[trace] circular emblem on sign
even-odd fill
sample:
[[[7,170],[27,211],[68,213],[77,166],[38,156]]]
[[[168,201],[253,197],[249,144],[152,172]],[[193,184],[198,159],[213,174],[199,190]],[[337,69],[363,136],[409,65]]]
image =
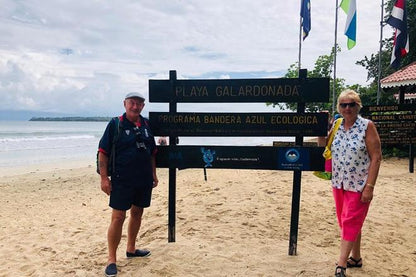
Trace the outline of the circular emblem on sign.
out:
[[[203,154],[203,160],[206,164],[205,167],[212,167],[212,163],[214,160],[215,155],[216,155],[215,151],[209,150],[211,149],[206,149],[203,147],[202,146],[201,151]]]
[[[290,149],[285,153],[285,157],[288,162],[292,162],[293,163],[299,160],[300,156],[300,152],[299,154],[298,150],[294,149]]]

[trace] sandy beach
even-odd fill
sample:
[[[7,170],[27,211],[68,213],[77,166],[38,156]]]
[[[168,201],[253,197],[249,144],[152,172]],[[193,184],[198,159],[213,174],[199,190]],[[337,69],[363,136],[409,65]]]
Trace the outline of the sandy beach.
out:
[[[125,259],[126,235],[126,225],[118,252],[119,276],[333,276],[338,253],[339,233],[334,210],[330,182],[316,178],[311,172],[302,172],[302,184],[297,256],[288,256],[292,193],[293,171],[223,170],[208,169],[208,181],[204,181],[203,169],[190,169],[177,171],[177,194],[176,243],[167,243],[168,206],[168,169],[158,169],[160,184],[153,192],[152,205],[145,213],[138,246],[152,250],[152,255],[146,259]],[[74,164],[66,168],[55,166],[40,166],[16,170],[0,170],[1,211],[0,221],[0,276],[102,276],[107,257],[106,236],[111,210],[108,206],[108,197],[99,189],[99,178],[95,171],[94,161]],[[347,270],[348,276],[416,276],[416,173],[408,173],[408,159],[383,159],[373,202],[363,229],[362,253],[364,266],[360,269]]]

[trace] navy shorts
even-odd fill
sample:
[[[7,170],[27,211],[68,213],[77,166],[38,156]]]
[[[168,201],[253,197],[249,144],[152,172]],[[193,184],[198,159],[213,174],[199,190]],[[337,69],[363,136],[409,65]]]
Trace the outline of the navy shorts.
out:
[[[152,189],[153,189],[152,185],[138,185],[121,179],[117,178],[112,178],[112,190],[110,196],[110,201],[109,206],[114,209],[119,210],[129,210],[132,205],[143,208],[149,207],[151,202]]]

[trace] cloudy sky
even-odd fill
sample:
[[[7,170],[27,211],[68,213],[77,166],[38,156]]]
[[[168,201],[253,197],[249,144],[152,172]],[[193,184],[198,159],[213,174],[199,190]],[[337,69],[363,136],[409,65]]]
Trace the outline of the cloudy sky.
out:
[[[111,116],[122,111],[122,97],[129,91],[140,91],[148,96],[148,79],[168,79],[169,70],[177,70],[178,79],[207,78],[278,78],[285,74],[290,65],[298,61],[299,39],[299,19],[300,1],[273,0],[131,0],[0,0],[0,110],[29,110],[81,115]],[[344,31],[346,15],[339,9],[338,38],[342,51],[337,57],[337,77],[344,78],[347,84],[366,84],[367,72],[354,62],[378,51],[379,43],[380,1],[363,1],[357,0],[357,46],[347,51]],[[312,10],[312,30],[302,45],[302,68],[312,69],[317,56],[329,54],[334,44],[335,1],[311,0]],[[162,110],[166,107],[160,104],[147,103],[146,110]],[[393,30],[388,25],[384,29],[384,36],[391,36]]]

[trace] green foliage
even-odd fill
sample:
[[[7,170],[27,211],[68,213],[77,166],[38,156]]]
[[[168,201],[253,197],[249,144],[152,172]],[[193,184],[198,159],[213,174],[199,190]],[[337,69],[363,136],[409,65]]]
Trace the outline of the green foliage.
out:
[[[330,78],[330,101],[327,103],[306,103],[306,111],[312,112],[321,111],[328,111],[332,114],[332,106],[333,92],[332,92],[334,85],[332,75],[333,70],[334,48],[332,48],[330,55],[325,55],[319,56],[315,63],[314,68],[308,72],[308,78],[321,78],[326,77]],[[284,77],[289,78],[298,78],[298,63],[293,63],[290,67]],[[297,104],[295,103],[267,103],[267,105],[271,105],[274,107],[276,106],[282,109],[296,110]],[[335,87],[336,95],[345,88],[345,80],[341,78],[337,78]],[[337,48],[337,52],[341,51],[339,45]]]
[[[372,82],[367,86],[363,86],[356,84],[348,87],[359,92],[363,105],[377,105],[377,97],[379,73],[379,52],[373,54],[369,57],[365,56],[362,60],[355,62],[367,69],[367,80]],[[306,110],[312,112],[328,110],[332,114],[337,111],[335,106],[335,112],[332,107],[334,91],[334,81],[332,77],[333,69],[334,47],[329,55],[323,55],[318,57],[312,70],[308,72],[308,78],[319,77],[330,77],[330,101],[327,103],[306,103]],[[392,27],[387,24],[384,28],[384,37],[388,37],[383,40],[380,63],[381,67],[380,78],[381,79],[393,73],[396,70],[390,66],[391,54],[393,43],[393,37],[394,35]],[[407,14],[409,38],[411,47],[416,45],[416,0],[407,1]],[[393,96],[395,90],[381,90],[380,95],[379,104],[387,105],[397,103]],[[298,78],[298,63],[293,63],[289,68],[285,76],[287,78]],[[276,106],[284,110],[288,109],[294,111],[298,105],[295,103],[266,103],[269,105]],[[340,92],[346,88],[345,84],[345,80],[341,78],[337,78],[335,84],[335,98],[337,98]],[[416,61],[416,51],[411,50],[402,62],[402,67]],[[389,17],[395,1],[389,0],[385,5],[385,21]],[[339,46],[337,46],[337,54],[341,51]]]
[[[382,47],[380,55],[377,53],[373,54],[369,57],[365,56],[362,60],[357,61],[356,64],[364,67],[368,71],[367,80],[372,81],[368,87],[362,87],[357,90],[360,94],[360,96],[364,105],[373,105],[377,104],[377,97],[379,73],[379,56],[381,57],[380,62],[380,80],[387,76],[388,76],[395,72],[396,70],[390,66],[391,56],[393,45],[394,32],[392,27],[389,25],[385,25],[383,29],[385,38],[382,43]],[[416,1],[407,1],[407,15],[409,38],[409,46],[416,45]],[[385,105],[398,103],[397,102],[392,95],[399,89],[381,89],[379,103]],[[401,67],[408,65],[416,60],[416,51],[411,50],[403,60],[402,59]],[[385,15],[384,20],[387,20],[391,13],[395,0],[390,0],[385,5]]]
[[[409,146],[405,145],[401,145],[395,146],[387,145],[382,147],[382,154],[383,158],[390,158],[392,157],[405,158],[409,156]]]
[[[380,64],[382,69],[380,79],[381,79],[395,72],[394,68],[390,67],[391,53],[392,46],[393,42],[393,38],[383,39],[383,46],[381,54],[381,59]],[[378,77],[379,59],[379,53],[371,54],[370,58],[366,56],[361,60],[356,62],[357,65],[360,65],[366,68],[368,72],[367,75],[367,81],[372,80],[372,83],[375,83],[377,86]],[[378,90],[376,85],[375,89]]]
[[[383,29],[383,36],[388,38],[383,39],[381,55],[381,79],[395,72],[395,69],[390,66],[391,55],[393,46],[394,30],[390,25],[385,25]],[[377,84],[378,80],[379,52],[368,57],[366,56],[361,60],[355,63],[366,68],[368,72],[367,80],[372,80],[372,82]],[[416,1],[412,0],[413,1],[407,1],[407,19],[409,38],[409,44],[412,48],[416,43]],[[403,67],[415,61],[416,59],[416,52],[411,49],[408,54],[402,61],[401,66]],[[388,19],[395,1],[391,0],[385,4],[385,11],[384,22]]]
[[[365,56],[362,60],[355,62],[367,69],[367,80],[372,82],[367,86],[363,86],[356,84],[348,87],[359,92],[363,105],[377,105],[377,97],[379,73],[379,52],[373,54],[369,57]],[[334,81],[331,75],[333,71],[334,48],[333,47],[329,55],[319,56],[315,63],[314,68],[308,72],[308,78],[319,77],[330,77],[330,99],[329,103],[306,103],[306,110],[312,112],[328,110],[333,115],[333,110],[332,105]],[[401,68],[416,61],[416,51],[414,51],[416,43],[416,0],[409,0],[407,3],[407,19],[409,38],[410,51],[401,63]],[[393,44],[394,33],[391,25],[386,25],[383,30],[385,39],[383,39],[382,44],[380,64],[381,68],[380,76],[380,80],[396,71],[395,69],[390,66],[391,55]],[[407,145],[386,145],[382,147],[383,157],[407,157],[409,149]],[[397,103],[393,95],[397,90],[382,90],[380,94],[379,104],[384,105],[388,105]],[[298,63],[294,63],[289,68],[285,76],[287,78],[298,78]],[[336,78],[335,89],[335,98],[337,98],[340,92],[345,89],[345,80],[341,78]],[[297,105],[294,103],[268,103],[266,104],[276,106],[282,109],[296,110]],[[390,16],[395,0],[389,0],[385,5],[385,21]],[[337,53],[341,51],[337,45]]]
[[[361,102],[362,100],[363,105],[376,105],[377,103],[377,82],[373,82],[368,86],[364,87],[357,84],[355,85],[350,86],[350,88],[356,91],[360,94]],[[391,92],[384,92],[380,94],[380,97],[379,104],[386,105],[393,104],[397,103],[393,95],[393,91],[389,91]]]

